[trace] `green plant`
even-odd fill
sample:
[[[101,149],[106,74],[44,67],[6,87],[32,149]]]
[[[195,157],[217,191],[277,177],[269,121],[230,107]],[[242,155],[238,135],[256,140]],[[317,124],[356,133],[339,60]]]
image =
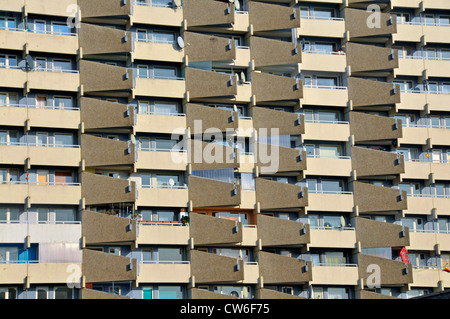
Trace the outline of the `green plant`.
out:
[[[190,219],[189,216],[183,216],[181,219],[182,224],[184,225],[189,224]]]

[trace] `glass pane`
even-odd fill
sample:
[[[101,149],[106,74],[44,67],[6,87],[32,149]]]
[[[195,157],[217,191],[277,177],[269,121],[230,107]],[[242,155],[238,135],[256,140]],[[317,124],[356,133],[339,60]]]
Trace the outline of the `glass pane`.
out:
[[[37,136],[38,146],[46,146],[48,143],[48,134],[46,133],[37,133]]]
[[[164,114],[168,115],[173,114],[177,114],[178,112],[178,105],[175,103],[165,103],[155,102],[154,107],[154,111],[156,114],[160,114],[164,115]]]
[[[72,289],[66,288],[62,288],[56,288],[55,291],[55,299],[72,299]]]
[[[157,211],[153,216],[152,220],[157,221],[178,221],[178,215],[176,212],[172,211]]]
[[[329,287],[327,291],[328,293],[328,299],[348,299],[348,293],[347,293],[345,288],[339,288]]]
[[[157,177],[157,186],[160,187],[170,187],[179,185],[179,180],[178,176],[164,176],[160,175],[158,176]]]
[[[65,108],[72,108],[72,99],[67,97],[55,97],[54,99],[55,107],[58,108],[64,109]]]
[[[151,0],[153,6],[160,6],[164,7],[171,6],[172,0]]]
[[[341,156],[340,151],[340,146],[328,146],[320,145],[319,148],[319,153],[321,158],[336,158],[340,156]]]
[[[405,191],[407,192],[407,196],[411,196],[412,195],[411,186],[410,184],[399,184],[399,188],[401,191]]]
[[[9,68],[10,67],[16,67],[17,65],[17,58],[13,56],[9,56],[8,61]]]
[[[46,289],[38,288],[37,291],[37,299],[47,299],[47,291]]]
[[[152,211],[146,210],[142,211],[141,212],[141,220],[146,221],[151,221],[152,219]]]
[[[309,220],[309,223],[311,227],[318,227],[319,225],[319,216],[317,215],[310,215],[308,216]]]
[[[442,25],[446,25],[446,26],[450,25],[450,16],[440,16],[439,19],[439,24]]]
[[[149,104],[148,102],[139,102],[139,114],[149,114],[150,109]]]
[[[35,22],[34,26],[35,28],[35,32],[40,33],[45,33],[46,29],[46,25],[45,22]]]
[[[154,67],[154,77],[157,78],[174,78],[177,76],[176,69],[174,68]]]
[[[442,59],[446,60],[450,60],[450,50],[441,50],[441,55]]]
[[[169,286],[163,287],[165,286],[159,286],[159,299],[182,299],[183,297],[182,292],[182,288],[179,286]]]
[[[12,144],[13,145],[18,143],[19,141],[18,136],[18,132],[16,131],[10,131],[9,134],[10,144]]]
[[[181,248],[159,248],[158,251],[158,260],[161,261],[181,261],[183,260]]]
[[[7,209],[3,208],[0,208],[0,222],[5,222],[7,219]]]
[[[18,222],[20,219],[20,213],[19,209],[15,208],[11,208],[9,209],[10,213],[10,221],[14,221]]]
[[[54,23],[52,27],[53,29],[53,34],[66,35],[68,35],[72,32],[67,24],[56,24]]]
[[[326,227],[338,228],[342,226],[345,226],[341,224],[341,216],[324,216],[323,219],[325,228]]]
[[[308,179],[307,182],[308,193],[309,192],[316,192],[318,188],[317,187],[317,180]]]
[[[343,190],[342,187],[342,183],[339,181],[326,180],[322,180],[322,191],[327,192],[339,192]]]
[[[148,76],[148,67],[144,66],[138,66],[138,77],[141,78],[147,78]]]
[[[151,179],[150,175],[144,174],[142,175],[141,176],[141,186],[144,188],[150,188],[151,186]]]
[[[48,210],[46,209],[38,209],[38,221],[41,222],[47,222],[48,220]]]
[[[438,228],[439,232],[443,232],[443,233],[447,232],[447,223],[448,225],[447,219],[438,219]]]
[[[55,220],[58,221],[75,221],[75,211],[71,209],[55,209]]]
[[[0,131],[0,145],[7,145],[7,139],[8,133],[4,131]]]
[[[443,184],[435,184],[435,188],[436,196],[439,197],[444,197],[445,195],[445,185]]]
[[[330,18],[334,17],[334,10],[330,9],[321,9],[315,8],[313,14],[315,18]]]
[[[306,147],[306,150],[307,156],[312,157],[314,157],[315,153],[315,146],[313,145],[306,145],[305,149]]]
[[[164,43],[174,43],[175,41],[175,33],[171,32],[162,32],[158,31],[153,33],[153,38],[155,42]]]
[[[153,250],[151,249],[143,249],[142,252],[142,259],[144,262],[153,261]]]
[[[0,94],[0,106],[6,106],[7,104],[7,94]]]
[[[145,31],[139,31],[138,29],[137,33],[137,37],[138,41],[142,41],[143,42],[147,41],[147,32]]]
[[[175,140],[168,140],[162,139],[158,139],[154,142],[156,142],[156,148],[159,150],[172,150],[175,146],[177,143],[177,141]]]
[[[316,43],[315,46],[315,51],[318,51],[322,53],[329,53],[334,52],[334,44],[332,43]]]
[[[74,145],[74,136],[71,134],[55,134],[55,144],[61,146],[70,146]]]
[[[150,150],[150,139],[146,138],[142,138],[139,140],[140,144],[140,149],[143,150],[147,151]]]
[[[54,60],[53,63],[53,69],[57,71],[67,70],[71,70],[72,69],[70,61],[62,61]]]
[[[39,70],[45,70],[46,68],[46,60],[42,59],[36,59],[36,68]]]
[[[338,113],[334,112],[319,112],[318,114],[320,122],[321,121],[330,122],[334,122],[339,121]]]
[[[335,78],[317,78],[317,86],[322,87],[335,87],[337,84],[337,79]]]

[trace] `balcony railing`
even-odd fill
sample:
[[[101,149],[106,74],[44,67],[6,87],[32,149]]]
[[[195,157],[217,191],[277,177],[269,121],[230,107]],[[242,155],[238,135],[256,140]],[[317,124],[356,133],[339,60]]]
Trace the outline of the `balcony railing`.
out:
[[[344,18],[334,17],[323,17],[319,16],[311,15],[300,14],[300,18],[302,19],[306,19],[323,20],[339,21],[343,21],[345,20]]]
[[[11,104],[13,103],[4,104],[0,103],[0,107],[8,107],[27,108],[47,109],[60,110],[80,110],[80,108],[75,107],[55,106],[43,106],[34,104]]]
[[[76,36],[79,34],[70,32],[65,32],[50,30],[35,30],[33,25],[33,29],[31,28],[27,28],[27,29],[23,27],[21,28],[13,27],[13,28],[5,26],[1,26],[3,27],[0,27],[0,30],[10,31],[23,32],[35,33],[46,34],[58,35],[71,36]]]
[[[77,74],[80,72],[77,70],[64,69],[60,68],[47,67],[43,68],[39,67],[37,68],[35,68],[34,71],[49,72],[55,72],[68,73]]]
[[[318,154],[307,154],[307,158],[320,158],[337,159],[351,159],[351,156],[340,156],[342,155],[336,156],[326,156]],[[302,149],[301,147],[300,149]]]
[[[351,124],[347,121],[337,121],[321,120],[311,120],[305,119],[305,123],[316,123],[333,124],[344,124],[346,125]]]
[[[436,57],[418,56],[413,56],[408,55],[404,56],[399,56],[399,58],[406,59],[426,60],[430,60],[431,61],[435,60],[442,61],[450,61],[450,56],[449,58],[445,57]]]
[[[342,86],[330,86],[322,85],[310,84],[306,84],[305,83],[304,88],[323,89],[340,90],[348,90],[348,87]]]
[[[143,148],[139,146],[138,149],[140,151],[144,151],[161,152],[168,152],[183,153],[187,153],[187,150],[177,149],[172,148],[172,149],[154,148],[155,147],[147,148]]]
[[[310,229],[315,230],[346,230],[353,231],[357,228],[349,226],[310,226]]]
[[[137,78],[155,79],[169,80],[184,81],[185,81],[185,78],[181,77],[168,76],[164,76],[146,75],[141,75],[139,74],[137,69],[135,69],[136,77]]]
[[[154,2],[150,0],[150,1],[143,0],[139,1],[137,0],[133,2],[134,5],[141,6],[161,7],[166,8],[175,8],[176,6],[174,1],[170,2],[173,4],[164,4],[152,3]],[[177,8],[182,8],[182,1],[180,1],[181,5],[181,6]]]
[[[161,189],[188,189],[188,187],[186,184],[182,185],[172,185],[174,186],[166,185],[142,185],[141,183],[140,188],[144,188]]]
[[[38,224],[57,225],[81,225],[82,222],[80,221],[39,221],[19,220],[10,220],[8,221],[4,220],[0,220],[0,224]]]
[[[308,193],[313,194],[348,194],[350,195],[354,193],[350,191],[334,191],[318,190],[308,189]]]
[[[432,26],[443,26],[450,27],[450,24],[448,23],[440,23],[440,21],[436,22],[430,22],[424,21],[410,22],[399,20],[397,20],[397,24],[408,25],[413,25]]]
[[[313,267],[314,266],[323,267],[325,266],[328,267],[358,267],[358,264],[354,264],[340,263],[318,263],[312,262]]]
[[[175,39],[171,40],[166,40],[154,38],[149,34],[145,34],[145,38],[139,36],[141,35],[135,31],[133,34],[133,40],[138,42],[151,43],[173,44],[175,44],[177,43]]]
[[[316,50],[302,50],[303,53],[313,54],[317,54],[334,55],[345,55],[347,54],[343,51],[334,51]]]
[[[48,186],[56,186],[54,185],[61,186],[81,186],[81,184],[80,183],[68,182],[39,182],[19,181],[1,181],[0,184],[24,185],[29,185]]]
[[[141,260],[140,263],[143,264],[190,264],[190,261],[162,261],[158,260],[154,261],[147,261]]]
[[[185,224],[181,223],[178,221],[148,221],[140,220],[142,221],[138,221],[139,225],[146,226],[185,226]]]
[[[4,143],[6,142],[0,142],[0,146],[4,145],[13,146],[24,146],[43,147],[50,147],[69,148],[80,148],[80,145],[62,144],[43,144],[27,142],[23,143],[24,142],[10,142]]]

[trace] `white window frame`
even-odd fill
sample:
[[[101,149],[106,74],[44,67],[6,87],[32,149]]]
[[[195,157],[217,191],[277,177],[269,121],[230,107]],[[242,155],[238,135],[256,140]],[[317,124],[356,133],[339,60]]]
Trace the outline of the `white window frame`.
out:
[[[46,294],[46,298],[44,299],[50,299],[49,288],[48,286],[40,286],[36,287],[36,299],[38,299],[38,290],[44,290]]]

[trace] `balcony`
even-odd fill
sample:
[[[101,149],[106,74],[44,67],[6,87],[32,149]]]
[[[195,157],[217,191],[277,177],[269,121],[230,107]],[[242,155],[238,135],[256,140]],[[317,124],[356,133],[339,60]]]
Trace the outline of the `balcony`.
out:
[[[297,33],[301,35],[315,37],[344,38],[345,33],[346,31],[345,26],[345,22],[343,18],[327,18],[311,17],[307,17],[301,16],[300,27],[297,32]]]
[[[352,147],[352,170],[355,170],[357,177],[367,177],[397,175],[405,172],[405,164],[403,156],[394,153],[375,150],[359,147]]]
[[[308,193],[307,189],[296,185],[286,184],[280,182],[267,180],[262,178],[256,178],[256,200],[259,204],[261,210],[286,209],[301,208],[308,205]],[[271,194],[270,198],[267,194]]]
[[[177,186],[179,187],[168,188],[157,187],[143,188],[139,188],[139,196],[136,201],[136,205],[139,206],[167,207],[180,207],[184,208],[188,206],[189,200],[189,191],[186,186]]]
[[[80,291],[80,297],[79,299],[124,299],[130,299],[129,297],[121,296],[111,293],[104,292],[91,289],[83,288]]]
[[[85,201],[85,205],[109,204],[114,203],[135,202],[137,195],[135,182],[127,180],[84,172],[81,174],[82,182],[82,194],[81,194]]]
[[[82,216],[82,234],[85,239],[87,245],[119,243],[124,244],[130,244],[135,242],[137,233],[136,226],[136,221],[131,219],[108,215],[103,213],[97,212],[83,211]]]
[[[138,160],[136,163],[136,169],[168,170],[185,171],[187,167],[188,163],[188,153],[168,150],[148,149],[144,149],[140,148],[138,152]]]
[[[400,102],[400,90],[395,90],[393,85],[390,83],[370,80],[352,77],[348,78],[349,85],[348,92],[348,96],[349,100],[352,100],[353,106],[355,108],[361,107],[376,106],[380,106],[393,105]]]
[[[175,132],[179,132],[187,128],[186,119],[186,115],[181,113],[169,114],[147,113],[149,114],[137,114],[137,119],[135,129],[137,132],[154,133],[160,133],[171,134]]]
[[[373,141],[388,141],[398,139],[402,137],[402,127],[400,122],[393,118],[371,115],[359,112],[350,112],[350,134],[354,135],[355,143],[361,143]]]
[[[409,237],[409,230],[402,227],[402,226],[356,217],[356,240],[360,242],[362,248],[391,247],[402,247],[409,246],[410,242]],[[401,235],[403,231],[405,231],[405,236]]]
[[[75,167],[79,167],[81,162],[81,153],[79,145],[42,145],[42,146],[31,143],[16,143],[18,144],[8,145],[0,144],[0,164],[11,165],[25,165],[23,164],[31,165],[54,166]]]
[[[307,247],[316,247],[339,248],[346,248],[351,249],[355,248],[356,240],[356,232],[354,228],[350,227],[342,227],[341,229],[337,229],[324,227],[310,227],[310,242]],[[313,194],[309,195],[312,197]]]
[[[206,129],[210,133],[214,130],[218,132],[236,131],[239,127],[239,116],[237,112],[235,112],[218,108],[206,106],[199,104],[188,103],[186,107],[187,111],[186,121],[187,119],[187,127],[191,129],[191,134],[195,134],[204,133]],[[201,121],[201,124],[196,124],[196,121]]]
[[[297,101],[303,97],[303,85],[301,80],[294,78],[292,78],[254,71],[252,74],[252,93],[256,98],[257,103],[264,102],[269,102],[291,100],[295,100]]]
[[[170,42],[166,42],[156,41],[149,39],[140,39],[136,33],[133,36],[134,46],[133,44],[132,60],[138,60],[161,61],[177,63],[182,63],[184,59],[184,55],[185,51],[179,48],[175,41]]]
[[[76,55],[78,51],[78,38],[76,34],[61,34],[49,32],[39,33],[29,30],[21,29],[17,28],[17,29],[0,30],[0,37],[2,37],[2,48],[12,50],[23,50],[25,45],[30,52],[39,52],[54,53]]]
[[[450,276],[446,273],[442,274],[442,268],[426,269],[422,269],[413,269],[413,274],[414,282],[412,287],[432,287],[437,290],[442,284],[442,287],[446,288],[450,287]]]
[[[185,70],[186,76],[186,90],[188,93],[190,99],[212,97],[228,97],[237,95],[237,84],[235,80],[235,76],[233,75],[196,69],[187,67]]]
[[[427,127],[406,127],[402,129],[404,130],[403,137],[399,141],[400,144],[417,144],[427,146],[429,143],[431,148],[434,145],[450,145],[450,131],[449,129],[426,126]]]
[[[194,239],[195,245],[201,245],[240,244],[243,240],[243,228],[242,223],[234,220],[230,220],[223,218],[218,218],[194,213],[190,213],[190,237]]]
[[[133,71],[122,67],[114,66],[101,63],[84,60],[80,60],[80,75],[81,83],[84,92],[90,92],[117,91],[130,91],[133,87],[134,78],[133,77]],[[102,82],[98,80],[102,78]]]
[[[60,222],[59,221],[42,223],[27,221],[29,222],[8,223],[0,222],[0,243],[6,244],[11,243],[22,243],[27,236],[30,236],[30,241],[33,243],[50,242],[55,241],[73,243],[79,242],[81,238],[81,223],[76,221]]]
[[[289,294],[270,289],[265,289],[263,288],[258,290],[259,295],[256,299],[305,299],[307,298],[297,296],[292,294]]]
[[[261,32],[267,31],[291,29],[300,27],[300,18],[298,14],[295,14],[295,9],[291,7],[269,4],[260,2],[249,2],[249,20],[256,35]]]
[[[336,52],[314,51],[303,51],[302,55],[301,70],[308,70],[320,72],[337,72],[342,73],[346,72],[347,63],[347,59],[346,55],[342,52]]]
[[[425,44],[428,42],[431,43],[439,43],[441,44],[448,43],[448,39],[450,36],[450,28],[446,25],[440,25],[435,23],[431,24],[427,24],[424,20],[423,22],[411,23],[413,22],[403,23],[397,25],[397,34],[392,38],[396,42],[412,42],[421,43],[422,37]]]
[[[150,96],[154,97],[175,98],[185,98],[185,94],[187,82],[188,81],[181,77],[141,77],[137,76],[135,79],[135,86],[133,90],[133,96]]]
[[[0,284],[5,284],[9,285],[14,284],[22,285],[26,283],[29,284],[67,284],[68,276],[67,270],[69,266],[77,266],[81,268],[81,263],[40,263],[37,261],[32,261],[30,262],[1,264],[0,269]],[[78,277],[73,279],[75,283],[80,283],[82,279]]]
[[[400,176],[404,179],[419,179],[428,181],[432,175],[433,178],[437,180],[450,180],[449,163],[443,163],[427,161],[410,160],[405,163],[405,172]]]
[[[301,100],[302,105],[332,106],[337,107],[346,107],[348,104],[349,96],[349,92],[347,87],[337,86],[331,86],[329,87],[323,86],[305,85],[303,88],[303,96]]]
[[[277,246],[281,246],[285,247],[290,246],[300,246],[310,243],[310,238],[309,225],[298,222],[285,220],[278,218],[258,214],[257,217],[258,233],[258,237],[261,242],[263,247]]]
[[[35,184],[23,182],[16,182],[18,183],[4,184],[0,184],[0,203],[9,204],[23,204],[27,203],[35,205],[41,204],[64,205],[79,205],[81,198],[81,186],[77,183],[57,184],[45,183]]]
[[[373,185],[361,182],[353,182],[354,192],[354,203],[356,207],[358,205],[359,213],[372,212],[391,211],[406,210],[409,206],[413,207],[412,204],[408,203],[406,195],[406,191],[400,191],[396,189]]]
[[[238,259],[195,250],[190,251],[191,257],[191,275],[195,277],[195,283],[203,283],[236,282],[244,280],[244,273],[245,269],[243,260]]]
[[[419,56],[407,56],[399,59],[399,68],[394,71],[394,75],[397,76],[401,75],[406,76],[414,76],[421,77],[425,75],[428,77],[447,77],[450,71],[450,61],[446,60],[436,59],[434,60]]]
[[[308,197],[308,210],[313,211],[320,211],[343,212],[352,212],[354,208],[354,204],[353,193],[349,192],[323,193],[315,193],[309,192]]]
[[[300,284],[310,282],[312,279],[312,271],[311,262],[307,262],[303,260],[266,252],[262,251],[258,251],[258,259],[260,274],[263,278],[265,285],[276,284]],[[280,271],[281,268],[284,271]]]
[[[370,255],[358,254],[358,260],[359,278],[363,279],[365,283],[369,282],[368,277],[374,273],[369,266],[373,264],[380,266],[380,285],[404,285],[413,282],[413,278],[412,265],[410,264],[405,265],[405,263],[380,257],[370,256]],[[407,273],[405,269],[409,269]]]
[[[156,25],[176,27],[181,27],[183,23],[183,9],[179,7],[174,7],[154,6],[149,4],[144,5],[135,3],[133,9],[133,14],[130,18],[132,24],[148,24],[150,20],[152,25]]]
[[[78,92],[80,85],[80,73],[76,70],[62,70],[50,69],[49,68],[42,70],[36,69],[33,71],[27,73],[27,89],[42,90],[50,90],[72,92]]]
[[[231,296],[226,294],[217,293],[202,289],[196,288],[191,288],[191,299],[238,299],[238,297]]]
[[[189,27],[227,25],[231,26],[235,21],[235,16],[236,16],[234,4],[215,1],[203,0],[185,0],[183,3],[183,7],[184,19],[187,20],[187,26]]]
[[[188,245],[189,240],[190,236],[190,226],[184,226],[179,223],[164,223],[141,221],[138,226],[139,228],[137,240],[137,244],[142,245]]]
[[[359,277],[358,269],[357,265],[349,264],[344,264],[342,265],[313,265],[312,270],[312,280],[310,284],[315,285],[342,285],[357,286]]]
[[[433,231],[418,231],[410,230],[409,235],[410,239],[410,243],[408,249],[413,250],[418,250],[433,251],[436,249],[436,245],[439,245],[439,249],[442,251],[446,251],[450,250],[450,233],[441,232],[437,232],[437,230]]]
[[[305,126],[304,117],[303,117],[296,113],[292,113],[274,110],[266,108],[260,107],[253,107],[252,110],[253,126],[257,131],[259,136],[284,135],[299,135],[305,133]],[[275,132],[271,131],[275,130]]]
[[[434,197],[430,195],[422,195],[408,196],[408,207],[405,211],[405,214],[431,214],[434,210],[438,214],[447,213],[449,212],[450,198],[446,197]]]
[[[329,122],[328,121],[305,121],[305,129],[304,140],[314,140],[335,141],[348,142],[350,135],[350,122],[338,121]]]
[[[104,101],[92,98],[83,97],[80,99],[81,111],[81,122],[84,123],[84,129],[87,130],[111,128],[131,128],[134,124],[134,115],[135,109],[126,105],[117,103]]]
[[[77,0],[46,0],[45,2],[38,0],[25,0],[27,1],[19,0],[14,0],[18,3],[24,3],[25,9],[27,13],[32,14],[39,14],[52,16],[56,16],[69,17],[71,13],[67,9],[71,5],[77,5]]]
[[[254,37],[250,37],[251,57],[256,68],[260,67],[280,65],[293,65],[295,68],[297,64],[302,63],[302,56],[300,48],[297,48],[297,44],[291,42],[275,40],[258,37],[252,36]]]
[[[133,166],[136,162],[136,145],[130,142],[126,142],[109,139],[86,134],[82,134],[81,139],[81,154],[86,166],[89,167],[114,167],[121,168]]]
[[[256,159],[255,167],[258,167],[260,172],[264,174],[273,174],[287,172],[293,172],[298,175],[302,171],[306,170],[307,166],[306,156],[306,152],[298,149],[285,147],[280,147],[273,145],[268,145],[263,143],[259,143],[256,145],[259,150],[259,155]],[[265,156],[270,150],[270,158]]]
[[[388,13],[384,13],[380,12],[380,25],[376,27],[372,27],[367,23],[371,18],[372,11],[362,10],[349,8],[345,8],[345,28],[350,34],[350,40],[361,38],[380,36],[384,36],[389,37],[393,34],[397,32],[397,24],[394,18],[391,24],[391,15]]]
[[[232,61],[236,59],[237,54],[237,50],[235,42],[227,38],[191,32],[184,32],[184,41],[189,44],[185,48],[185,54],[189,62],[210,61]]]
[[[229,183],[200,177],[189,176],[189,200],[192,201],[192,207],[231,206],[236,206],[240,204],[241,200],[241,192],[238,186],[233,183]]]
[[[365,72],[383,71],[386,72],[390,72],[399,66],[398,54],[393,55],[391,48],[380,47],[372,45],[360,44],[348,42],[346,51],[348,64],[350,65],[352,75],[362,74],[363,76]]]
[[[191,266],[189,261],[175,262],[166,262],[163,261],[159,262],[149,262],[151,263],[144,262],[139,264],[139,272],[137,278],[137,284],[150,283],[154,284],[157,283],[164,283],[185,284],[189,283],[191,275]]]
[[[446,105],[450,104],[450,94],[446,94],[423,91],[407,91],[401,93],[401,102],[396,105],[399,110],[408,110],[431,111],[447,111]]]
[[[19,126],[23,127],[26,122],[29,122],[30,127],[60,128],[71,129],[78,129],[80,124],[80,110],[77,108],[72,108],[62,109],[49,107],[43,108],[36,107],[35,105],[9,104],[0,107],[0,125],[13,126]]]
[[[126,2],[119,1],[113,0],[99,0],[95,2],[88,0],[79,0],[78,4],[82,13],[82,20],[85,21],[85,18],[91,18],[114,17],[128,17],[132,15],[132,1]]]
[[[307,169],[305,172],[306,175],[311,175],[334,176],[345,176],[350,177],[352,170],[352,162],[351,158],[347,157],[328,158],[314,157],[307,157]]]
[[[193,170],[215,169],[228,168],[239,168],[239,150],[229,146],[225,146],[214,142],[210,143],[195,139],[190,139],[190,164]]]
[[[123,281],[137,281],[137,260],[129,258],[87,249],[83,249],[83,261],[82,266],[83,272],[86,282],[93,283],[100,282]],[[67,278],[67,273],[65,273],[65,274]]]

